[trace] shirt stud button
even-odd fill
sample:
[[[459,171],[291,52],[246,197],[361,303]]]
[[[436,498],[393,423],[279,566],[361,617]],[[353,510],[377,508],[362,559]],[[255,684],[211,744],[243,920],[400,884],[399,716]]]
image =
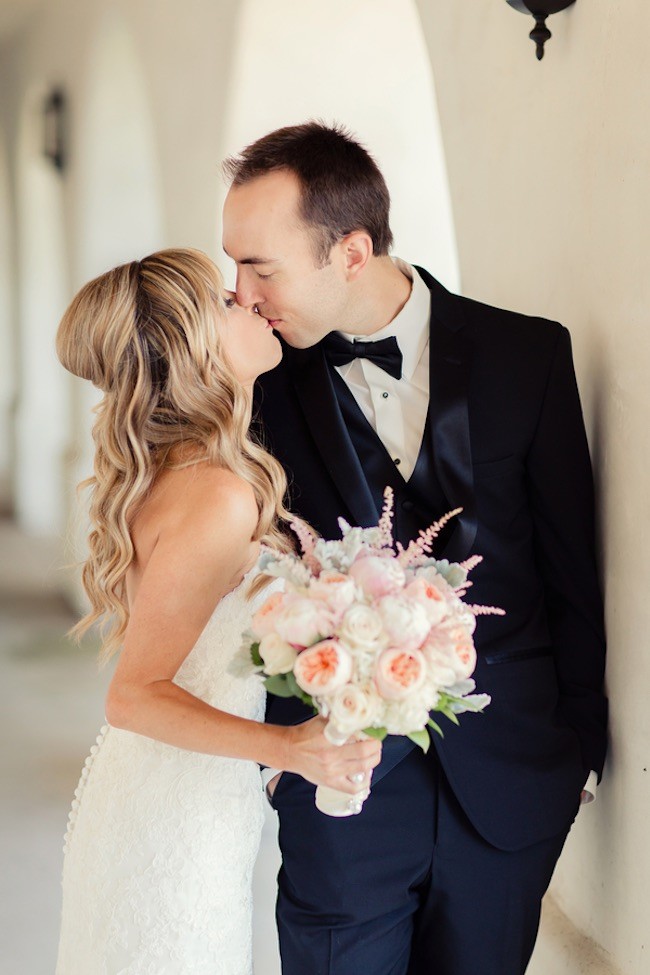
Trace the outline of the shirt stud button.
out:
[[[399,458],[395,458],[394,461],[395,465],[400,465],[401,461],[401,459]]]
[[[389,395],[388,392],[384,391],[382,394],[382,398],[387,399]]]

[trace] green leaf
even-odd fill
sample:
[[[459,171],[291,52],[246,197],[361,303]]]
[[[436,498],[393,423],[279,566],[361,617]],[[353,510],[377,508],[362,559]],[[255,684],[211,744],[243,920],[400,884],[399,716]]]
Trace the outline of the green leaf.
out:
[[[264,667],[264,662],[259,652],[260,642],[255,642],[250,646],[250,651],[251,659],[254,665]]]
[[[408,734],[407,737],[422,749],[425,754],[430,746],[430,738],[426,730],[422,729],[422,730],[415,731]]]
[[[277,696],[286,698],[293,697],[294,695],[287,682],[284,675],[273,675],[265,679],[264,684],[268,692]]]
[[[302,691],[297,682],[293,672],[290,671],[283,675],[285,679],[287,685],[291,691],[292,695],[298,697],[302,696]]]
[[[444,715],[450,721],[457,726],[459,726],[459,721],[457,716],[448,706],[440,709],[440,713]]]
[[[298,684],[293,672],[289,672],[284,675],[287,685],[291,691],[291,694],[301,700],[302,702],[311,707],[316,711],[312,697],[303,690]]]
[[[387,734],[387,729],[384,727],[375,728],[377,727],[369,727],[364,729],[363,730],[363,734],[375,739],[382,741],[386,738]]]
[[[427,724],[442,738],[444,738],[444,734],[440,726],[430,717]]]

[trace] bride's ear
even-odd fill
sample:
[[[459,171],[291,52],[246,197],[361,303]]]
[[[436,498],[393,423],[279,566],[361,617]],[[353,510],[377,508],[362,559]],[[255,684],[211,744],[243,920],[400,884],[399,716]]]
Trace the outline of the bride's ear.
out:
[[[346,279],[351,282],[357,280],[364,270],[373,255],[373,246],[371,237],[365,231],[355,231],[345,236],[340,243],[345,264]]]

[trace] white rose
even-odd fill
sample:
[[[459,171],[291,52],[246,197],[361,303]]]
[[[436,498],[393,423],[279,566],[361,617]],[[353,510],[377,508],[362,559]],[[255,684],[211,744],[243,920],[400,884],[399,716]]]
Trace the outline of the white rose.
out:
[[[344,616],[338,632],[341,639],[352,648],[365,649],[382,649],[388,645],[388,638],[383,626],[382,619],[378,612],[369,607],[362,604],[357,604],[348,609]]]
[[[372,725],[379,711],[379,703],[376,696],[363,690],[355,685],[347,685],[340,688],[329,697],[327,702],[329,707],[329,720],[342,737],[347,737]]]
[[[356,585],[353,579],[346,575],[335,570],[324,570],[319,577],[311,580],[309,588],[309,595],[323,600],[334,615],[339,619],[342,615],[353,603],[356,595]]]
[[[383,723],[389,734],[400,735],[405,735],[411,732],[425,728],[429,719],[429,711],[437,702],[436,698],[424,700],[417,694],[410,698],[400,701],[395,701],[387,703],[383,717]]]
[[[259,652],[264,662],[265,672],[269,675],[285,674],[292,670],[298,654],[296,650],[276,633],[269,633],[262,638],[259,645]]]
[[[450,656],[438,647],[425,642],[422,648],[422,651],[427,661],[428,667],[428,681],[437,688],[448,688],[456,682],[456,671],[454,663]]]
[[[306,648],[330,633],[332,625],[331,617],[324,603],[319,600],[312,600],[308,598],[298,598],[282,610],[274,619],[275,630],[286,642]]]
[[[406,650],[413,650],[419,648],[427,636],[431,627],[426,611],[421,604],[402,596],[387,596],[380,600],[377,608],[381,617],[391,645]]]

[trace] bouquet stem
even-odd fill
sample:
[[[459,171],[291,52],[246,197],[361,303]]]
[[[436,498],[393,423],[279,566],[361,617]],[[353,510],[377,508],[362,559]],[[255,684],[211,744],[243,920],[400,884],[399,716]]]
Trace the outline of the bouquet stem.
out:
[[[323,813],[333,817],[342,818],[357,815],[362,811],[363,804],[370,794],[370,787],[365,789],[353,795],[342,791],[319,785],[316,789],[315,800],[316,807]]]
[[[363,804],[370,794],[370,783],[355,795],[325,786],[317,786],[315,797],[315,806],[323,813],[333,817],[342,818],[357,815],[362,811]],[[352,738],[359,741],[368,738],[362,731],[352,736],[340,732],[329,721],[324,730],[325,736],[333,745],[342,746]]]

